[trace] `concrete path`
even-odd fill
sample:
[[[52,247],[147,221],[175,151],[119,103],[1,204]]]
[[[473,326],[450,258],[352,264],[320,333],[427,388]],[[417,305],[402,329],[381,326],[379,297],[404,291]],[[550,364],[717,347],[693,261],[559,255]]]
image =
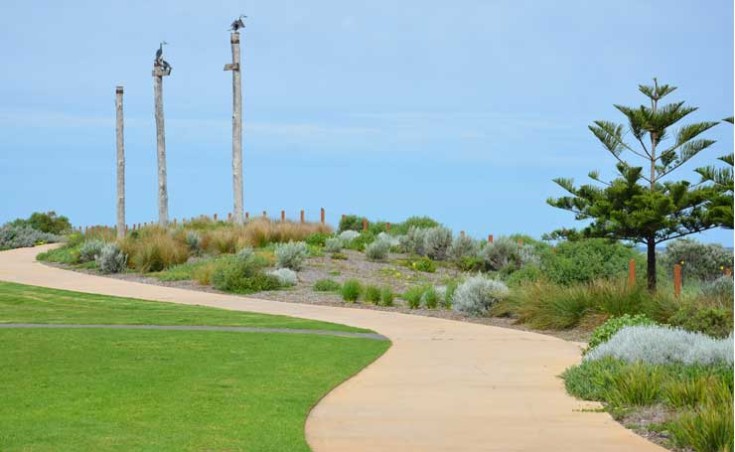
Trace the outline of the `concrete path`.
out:
[[[558,376],[566,367],[579,361],[580,351],[577,345],[540,334],[426,317],[370,310],[282,303],[136,283],[67,271],[43,265],[35,261],[36,254],[49,248],[43,247],[0,252],[0,280],[85,292],[291,316],[340,323],[373,330],[389,338],[394,344],[384,356],[330,393],[314,408],[307,420],[306,433],[308,443],[316,452],[375,451],[565,451],[659,451],[664,450],[626,430],[605,413],[589,412],[599,405],[578,401],[567,395]]]
[[[299,334],[327,336],[359,338],[377,340],[387,340],[387,338],[379,334],[328,330],[255,327],[188,325],[144,325],[122,324],[44,324],[22,323],[0,323],[0,329],[31,329],[35,328],[50,329],[120,329],[184,331],[234,332],[253,333],[266,333]]]

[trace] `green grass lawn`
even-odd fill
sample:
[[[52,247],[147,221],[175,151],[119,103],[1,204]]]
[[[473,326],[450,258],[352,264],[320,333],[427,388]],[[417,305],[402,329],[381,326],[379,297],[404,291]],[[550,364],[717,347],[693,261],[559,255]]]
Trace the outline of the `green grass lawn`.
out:
[[[0,323],[109,324],[201,325],[220,326],[237,326],[326,330],[360,332],[370,331],[338,324],[288,317],[226,310],[207,307],[179,305],[178,304],[90,294],[43,288],[0,281]]]
[[[311,407],[332,388],[380,356],[390,345],[389,341],[310,335],[194,331],[47,329],[0,329],[0,362],[3,370],[0,374],[0,450],[54,451],[59,450],[214,450],[285,451],[309,450],[304,438],[304,422]],[[345,327],[297,319],[73,293],[0,282],[0,322],[230,325],[355,330]]]

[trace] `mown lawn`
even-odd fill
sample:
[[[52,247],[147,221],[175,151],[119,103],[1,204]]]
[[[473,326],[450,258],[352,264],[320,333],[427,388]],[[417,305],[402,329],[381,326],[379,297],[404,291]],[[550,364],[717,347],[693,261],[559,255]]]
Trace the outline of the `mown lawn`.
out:
[[[52,329],[0,329],[0,361],[4,370],[0,374],[0,450],[56,451],[61,450],[217,450],[290,451],[309,450],[304,438],[304,422],[311,407],[332,388],[380,356],[390,345],[389,341],[309,335],[191,331]],[[150,323],[267,326],[326,329],[322,322],[288,322],[284,318],[132,300],[92,296],[0,283],[0,322]],[[227,321],[228,314],[238,321]]]
[[[367,330],[332,323],[315,321],[284,316],[268,315],[212,308],[107,296],[51,289],[5,282],[0,282],[0,323],[107,324],[203,325],[218,326],[237,326],[326,330],[356,332],[367,332]]]

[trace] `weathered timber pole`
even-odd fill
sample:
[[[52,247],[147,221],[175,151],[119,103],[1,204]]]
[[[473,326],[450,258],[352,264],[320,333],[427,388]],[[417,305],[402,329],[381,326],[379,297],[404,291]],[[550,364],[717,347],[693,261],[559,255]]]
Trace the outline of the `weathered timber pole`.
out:
[[[126,231],[125,222],[125,168],[124,145],[123,97],[123,86],[116,86],[116,137],[117,159],[117,239],[124,239]]]
[[[224,71],[232,71],[233,95],[232,136],[232,159],[233,181],[234,212],[233,213],[234,221],[239,224],[243,224],[243,178],[242,155],[242,104],[241,81],[240,48],[240,35],[238,31],[233,31],[230,36],[232,52],[232,63],[225,65]]]
[[[166,161],[165,136],[164,114],[163,109],[162,82],[163,77],[169,75],[170,71],[157,64],[154,64],[153,74],[154,84],[155,110],[155,117],[157,133],[157,152],[158,174],[158,193],[159,225],[162,227],[168,227],[168,207],[167,184]]]

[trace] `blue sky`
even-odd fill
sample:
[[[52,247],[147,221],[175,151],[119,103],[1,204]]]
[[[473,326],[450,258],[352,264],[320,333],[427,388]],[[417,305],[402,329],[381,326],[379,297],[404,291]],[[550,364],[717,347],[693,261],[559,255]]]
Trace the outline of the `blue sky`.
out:
[[[636,86],[653,78],[680,87],[671,97],[701,108],[690,120],[717,120],[733,114],[733,6],[730,0],[502,1],[373,1],[369,2],[219,1],[15,1],[0,2],[0,182],[0,223],[39,210],[53,209],[70,217],[75,224],[113,224],[115,220],[115,163],[114,88],[125,85],[128,223],[151,221],[156,217],[156,172],[151,65],[159,40],[170,42],[165,51],[174,73],[164,81],[169,183],[170,215],[178,218],[231,210],[231,77],[221,69],[230,58],[228,23],[241,12],[250,16],[243,40],[245,210],[277,214],[282,208],[295,218],[302,207],[315,220],[320,207],[326,207],[329,221],[336,222],[342,212],[396,221],[411,215],[431,215],[452,228],[477,236],[525,233],[537,236],[559,227],[576,225],[571,214],[546,205],[545,198],[562,194],[550,179],[561,176],[584,180],[589,169],[609,174],[613,162],[586,128],[595,119],[622,121],[613,104],[638,105],[644,101]],[[733,149],[733,128],[725,123],[708,134],[719,143],[679,170],[676,178],[695,178],[694,169]],[[731,230],[704,233],[701,239],[732,245]]]

